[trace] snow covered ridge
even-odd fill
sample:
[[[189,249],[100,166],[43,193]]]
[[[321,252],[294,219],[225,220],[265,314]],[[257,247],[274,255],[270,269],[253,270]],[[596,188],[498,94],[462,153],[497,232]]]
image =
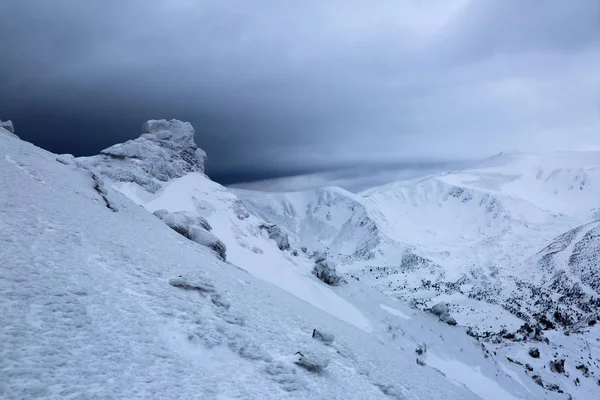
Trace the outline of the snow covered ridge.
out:
[[[163,183],[191,172],[204,173],[204,162],[207,154],[195,144],[194,139],[195,131],[190,123],[176,120],[149,120],[143,126],[143,133],[139,138],[115,145],[101,151],[101,155],[82,158],[78,160],[92,167],[102,174],[116,181],[136,183],[151,193],[155,193],[161,188]]]

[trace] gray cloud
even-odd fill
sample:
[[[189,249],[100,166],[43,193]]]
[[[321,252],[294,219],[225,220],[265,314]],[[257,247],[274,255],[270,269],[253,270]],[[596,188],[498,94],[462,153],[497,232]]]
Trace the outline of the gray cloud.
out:
[[[508,148],[529,151],[600,146],[600,74],[600,3],[595,0],[537,0],[526,2],[515,0],[430,0],[380,1],[374,4],[355,0],[316,1],[168,0],[10,0],[0,3],[0,30],[0,119],[12,118],[21,137],[54,151],[92,154],[113,143],[136,136],[144,119],[163,117],[191,120],[197,131],[197,142],[209,152],[209,173],[225,183],[325,172],[334,181],[330,170],[387,169],[386,165],[408,162],[428,163],[484,157]]]

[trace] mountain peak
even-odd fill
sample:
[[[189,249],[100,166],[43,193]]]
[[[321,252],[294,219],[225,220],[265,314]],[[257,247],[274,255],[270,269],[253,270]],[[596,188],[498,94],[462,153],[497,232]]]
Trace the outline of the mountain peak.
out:
[[[204,162],[207,154],[194,143],[195,130],[190,123],[173,119],[169,120],[162,119],[160,120],[150,120],[144,123],[141,136],[136,139],[114,145],[101,151],[101,154],[97,156],[80,158],[80,162],[91,165],[101,173],[115,180],[125,182],[134,182],[153,193],[157,192],[162,186],[160,182],[165,182],[192,172],[204,173]]]

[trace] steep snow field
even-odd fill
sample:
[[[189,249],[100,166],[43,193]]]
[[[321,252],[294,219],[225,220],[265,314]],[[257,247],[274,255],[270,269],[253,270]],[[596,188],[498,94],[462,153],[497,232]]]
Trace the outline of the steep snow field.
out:
[[[490,353],[460,327],[444,325],[433,315],[412,309],[353,279],[338,287],[329,287],[310,274],[308,257],[282,249],[258,226],[265,221],[247,211],[233,193],[207,180],[198,163],[204,160],[169,142],[180,138],[149,133],[144,148],[167,145],[185,153],[161,155],[165,169],[148,172],[142,164],[145,158],[135,143],[126,145],[136,156],[131,160],[126,156],[76,160],[66,155],[57,156],[18,139],[0,128],[0,311],[3,323],[0,332],[0,398],[13,399],[287,399],[557,399],[565,397],[541,389],[521,369],[506,373],[506,361]],[[212,232],[227,245],[227,262],[220,260],[216,252],[181,235],[150,212],[161,209],[200,213],[212,224]],[[328,345],[311,337],[314,328],[333,334],[336,341]],[[418,345],[425,349],[420,356],[414,352]],[[130,169],[129,162],[138,163],[139,170]]]

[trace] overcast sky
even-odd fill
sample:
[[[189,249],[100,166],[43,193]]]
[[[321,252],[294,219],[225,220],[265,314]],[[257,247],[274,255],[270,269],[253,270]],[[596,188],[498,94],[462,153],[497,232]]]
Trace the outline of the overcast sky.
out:
[[[149,118],[176,118],[190,121],[196,129],[196,142],[208,152],[208,173],[215,179],[225,184],[266,180],[271,189],[341,182],[354,188],[388,180],[450,167],[508,149],[531,151],[600,147],[600,1],[596,0],[279,0],[1,0],[0,11],[0,119],[13,119],[18,136],[55,152],[89,156],[114,143],[139,136],[142,123]],[[306,178],[274,179],[301,174]],[[351,174],[360,182],[347,183]]]

